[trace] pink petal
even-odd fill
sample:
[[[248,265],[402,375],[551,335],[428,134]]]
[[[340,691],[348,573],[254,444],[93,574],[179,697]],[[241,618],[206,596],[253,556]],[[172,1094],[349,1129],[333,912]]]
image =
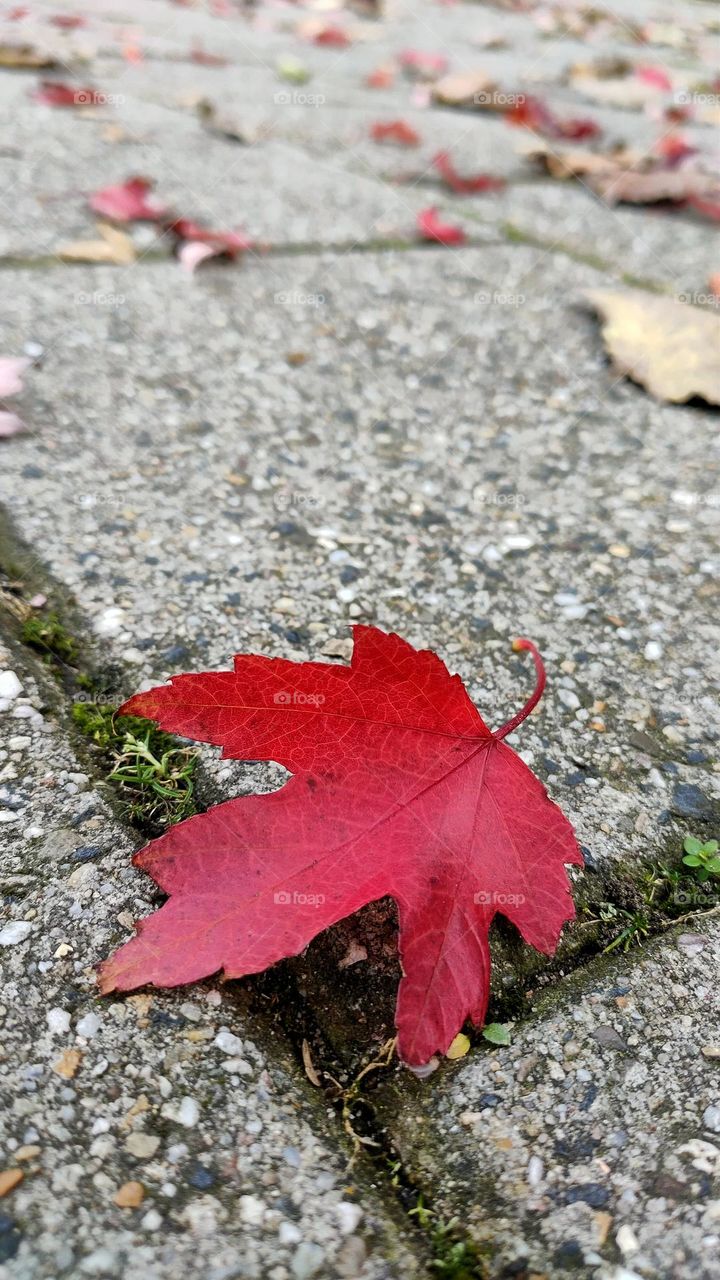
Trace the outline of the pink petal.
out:
[[[0,439],[8,438],[25,430],[26,428],[24,422],[16,415],[10,412],[0,411]]]
[[[200,263],[207,259],[222,253],[222,249],[197,241],[188,241],[181,246],[178,252],[178,256],[181,266],[192,274]]]
[[[0,397],[17,394],[23,390],[22,376],[31,362],[27,357],[0,357]]]

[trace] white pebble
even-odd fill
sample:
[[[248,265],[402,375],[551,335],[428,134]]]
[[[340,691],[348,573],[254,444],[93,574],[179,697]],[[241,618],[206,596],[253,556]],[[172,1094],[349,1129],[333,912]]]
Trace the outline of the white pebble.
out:
[[[31,923],[26,921],[15,921],[7,924],[0,932],[0,945],[8,946],[17,944],[26,940],[31,933],[33,927]]]
[[[580,701],[577,695],[571,690],[563,688],[558,689],[558,695],[561,702],[570,709],[575,710],[580,707]]]
[[[544,1175],[544,1165],[542,1160],[538,1156],[534,1155],[529,1158],[527,1169],[527,1182],[530,1187],[535,1188],[539,1186],[543,1179]]]
[[[215,1038],[214,1045],[224,1053],[229,1054],[241,1054],[244,1050],[244,1045],[242,1040],[237,1036],[227,1030],[221,1030]]]
[[[293,1223],[286,1221],[282,1221],[279,1226],[278,1231],[278,1238],[281,1244],[287,1245],[296,1244],[300,1242],[302,1238],[302,1234],[299,1228]]]
[[[96,1035],[101,1026],[101,1021],[97,1014],[91,1011],[82,1017],[76,1025],[76,1033],[86,1039],[89,1039]]]
[[[534,539],[528,534],[511,534],[505,537],[503,541],[503,546],[506,551],[520,550],[530,550],[534,545]]]
[[[297,1280],[310,1280],[321,1272],[325,1262],[325,1253],[317,1244],[306,1241],[300,1244],[294,1256],[291,1266],[293,1277]]]
[[[117,634],[121,630],[123,617],[123,610],[116,606],[111,606],[103,611],[103,613],[95,620],[94,627],[96,634],[106,636]]]
[[[266,1209],[264,1202],[254,1195],[246,1194],[239,1197],[239,1210],[241,1219],[249,1225],[256,1226],[262,1224]]]
[[[223,1064],[223,1069],[229,1073],[246,1076],[251,1076],[253,1073],[253,1068],[247,1060],[239,1057],[233,1057],[225,1060]]]
[[[31,706],[29,704],[23,703],[15,707],[12,714],[14,719],[34,719],[32,720],[42,719],[38,712]]]
[[[178,1123],[189,1128],[194,1127],[198,1122],[200,1115],[200,1109],[196,1100],[190,1097],[184,1097],[181,1101],[177,1114]]]
[[[716,1133],[720,1133],[720,1105],[710,1105],[705,1110],[703,1114],[703,1125],[708,1129]]]
[[[353,1233],[358,1226],[363,1216],[363,1211],[360,1206],[347,1200],[343,1200],[336,1207],[335,1212],[342,1234],[348,1235]]]
[[[62,1034],[66,1034],[70,1028],[71,1018],[69,1012],[59,1008],[53,1008],[47,1011],[46,1016],[48,1027],[51,1033],[55,1035]]]
[[[646,645],[644,651],[644,656],[646,660],[652,662],[657,661],[662,657],[663,653],[662,645],[657,641],[649,641]]]
[[[631,1227],[627,1224],[623,1224],[617,1232],[616,1237],[617,1246],[624,1257],[636,1252],[639,1248],[639,1243]]]
[[[16,698],[22,693],[23,685],[14,671],[10,670],[0,671],[0,697],[12,700]]]
[[[157,1210],[151,1209],[145,1214],[141,1220],[141,1227],[149,1231],[157,1231],[162,1225],[162,1218],[160,1214]]]

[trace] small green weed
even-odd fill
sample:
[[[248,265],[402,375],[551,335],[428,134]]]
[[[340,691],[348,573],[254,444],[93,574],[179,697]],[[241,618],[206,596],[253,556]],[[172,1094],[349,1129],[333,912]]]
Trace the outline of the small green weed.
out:
[[[717,840],[711,840],[705,843],[692,836],[687,836],[684,841],[685,855],[682,860],[684,865],[692,868],[694,876],[699,882],[703,883],[712,877],[720,877],[720,857],[718,853],[719,845]]]

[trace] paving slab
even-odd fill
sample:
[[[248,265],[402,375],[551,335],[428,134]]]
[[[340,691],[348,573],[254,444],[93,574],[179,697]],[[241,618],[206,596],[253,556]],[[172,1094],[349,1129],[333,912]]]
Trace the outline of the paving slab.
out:
[[[395,1225],[362,1173],[348,1169],[350,1151],[336,1140],[323,1100],[316,1099],[280,1029],[274,1034],[242,1011],[230,988],[204,983],[184,995],[157,992],[128,1001],[98,998],[93,966],[115,945],[128,918],[146,909],[145,885],[130,865],[133,839],[113,818],[102,790],[96,789],[59,725],[55,690],[25,667],[26,655],[0,644],[1,689],[10,693],[8,671],[16,672],[18,692],[0,700],[0,1016],[3,1042],[0,1057],[0,1263],[11,1280],[38,1280],[62,1275],[115,1277],[140,1273],[160,1280],[181,1274],[303,1280],[317,1275],[381,1280],[426,1274],[407,1239],[408,1229]]]
[[[720,1265],[720,1082],[718,1078],[720,1011],[715,973],[720,956],[720,924],[709,919],[689,932],[668,934],[637,955],[602,961],[549,997],[532,1021],[517,1029],[508,1048],[485,1047],[432,1083],[407,1086],[402,1106],[389,1090],[385,1100],[390,1128],[407,1170],[420,1178],[432,1175],[438,1213],[457,1214],[487,1260],[489,1277],[573,1276],[596,1280],[687,1280],[712,1280]]]

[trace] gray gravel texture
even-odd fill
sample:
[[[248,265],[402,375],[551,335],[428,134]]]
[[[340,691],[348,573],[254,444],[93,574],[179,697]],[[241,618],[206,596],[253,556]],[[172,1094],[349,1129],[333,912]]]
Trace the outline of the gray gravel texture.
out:
[[[606,141],[648,149],[668,127],[659,102],[599,104],[571,78],[571,67],[610,56],[664,67],[678,94],[712,79],[718,23],[709,4],[622,0],[586,33],[567,10],[390,3],[383,18],[272,6],[224,17],[217,6],[110,0],[72,6],[87,23],[66,33],[48,20],[66,7],[38,0],[26,21],[2,24],[0,39],[33,41],[59,58],[57,76],[112,96],[89,111],[52,110],[33,101],[34,73],[0,71],[0,103],[12,121],[2,144],[0,354],[33,356],[24,392],[11,400],[29,431],[1,443],[0,496],[52,597],[78,610],[82,640],[114,699],[185,669],[227,667],[235,650],[314,659],[349,657],[349,625],[369,621],[441,653],[494,727],[525,700],[532,676],[509,642],[521,630],[542,647],[550,688],[514,742],[576,826],[591,870],[575,880],[584,901],[602,900],[615,873],[641,876],[644,863],[678,859],[685,834],[717,835],[720,794],[717,723],[718,440],[716,410],[662,405],[612,371],[583,290],[638,282],[703,306],[718,262],[717,232],[686,211],[608,209],[584,188],[539,177],[522,153],[539,139],[491,114],[430,106],[428,87],[399,74],[392,88],[368,90],[364,77],[408,47],[445,54],[452,70],[486,69],[504,92],[536,92],[563,116],[589,115],[603,125]],[[159,899],[128,863],[134,840],[120,828],[55,721],[56,698],[8,650],[0,668],[19,670],[24,690],[1,701],[2,929],[28,923],[1,951],[3,1087],[12,1078],[0,1169],[26,1169],[0,1206],[0,1241],[12,1280],[82,1274],[285,1278],[419,1275],[418,1246],[397,1233],[393,1195],[349,1174],[329,1116],[288,1052],[219,984],[100,1004],[90,969]],[[595,1280],[703,1280],[717,1268],[717,1152],[711,1021],[716,929],[691,923],[707,940],[679,951],[673,938],[558,986],[560,1000],[516,1030],[511,1050],[477,1050],[421,1092],[385,1090],[383,1120],[431,1198],[494,1254],[489,1275],[586,1273]],[[211,262],[189,277],[152,225],[127,227],[140,256],[132,267],[68,266],[56,257],[64,241],[96,235],[86,193],[139,172],[157,181],[156,195],[181,213],[220,229],[243,227],[258,244],[241,262]],[[374,1005],[375,980],[387,980],[388,946],[359,931],[351,1011],[332,1007],[337,975],[330,964],[317,1017],[327,1035],[344,1016],[360,1060],[384,1038],[389,1007]],[[282,771],[224,762],[204,748],[203,769],[219,796],[278,786]],[[443,147],[463,173],[483,170],[509,179],[504,192],[460,199],[441,189],[431,159]],[[430,203],[472,238],[462,250],[417,244],[414,219]],[[405,118],[422,136],[418,148],[379,146],[368,136],[373,121]],[[295,29],[306,21],[346,23],[355,40],[348,49],[318,48]],[[681,129],[706,154],[714,143],[711,107]],[[519,983],[520,957],[498,940],[499,988]],[[586,936],[578,925],[563,936],[560,971],[575,964]],[[139,1209],[114,1206],[117,1187],[133,1179],[146,1185]],[[276,62],[292,55],[311,73],[303,86],[280,79]],[[627,1040],[627,1054],[591,1039],[605,1019]],[[246,143],[207,131],[202,101]],[[52,1066],[71,1048],[83,1054],[75,1076],[60,1077]],[[228,58],[224,68],[189,60],[193,47]]]
[[[0,673],[15,672],[22,689],[0,705],[0,889],[4,902],[0,928],[0,1193],[5,1197],[4,1177],[24,1175],[0,1207],[0,1267],[9,1280],[145,1275],[160,1280],[179,1274],[238,1280],[307,1280],[317,1275],[383,1280],[420,1274],[413,1254],[365,1179],[348,1168],[349,1151],[337,1142],[325,1106],[301,1075],[284,1041],[266,1035],[241,1012],[231,987],[205,982],[188,991],[143,993],[121,1000],[99,998],[93,966],[118,943],[133,918],[148,912],[147,881],[128,864],[133,845],[81,768],[43,691],[10,651],[0,646]],[[142,1184],[142,1203],[120,1208],[115,1197],[129,1182]]]
[[[720,1007],[716,977],[720,954],[720,926],[716,919],[669,934],[652,944],[640,959],[616,958],[595,965],[554,993],[532,1021],[515,1030],[510,1048],[485,1047],[430,1086],[406,1092],[404,1107],[391,1106],[395,1137],[408,1169],[428,1175],[442,1162],[439,1201],[445,1214],[459,1213],[474,1240],[493,1251],[493,1275],[573,1275],[601,1280],[635,1280],[639,1277],[710,1280],[717,1275],[720,1256],[720,1080]]]

